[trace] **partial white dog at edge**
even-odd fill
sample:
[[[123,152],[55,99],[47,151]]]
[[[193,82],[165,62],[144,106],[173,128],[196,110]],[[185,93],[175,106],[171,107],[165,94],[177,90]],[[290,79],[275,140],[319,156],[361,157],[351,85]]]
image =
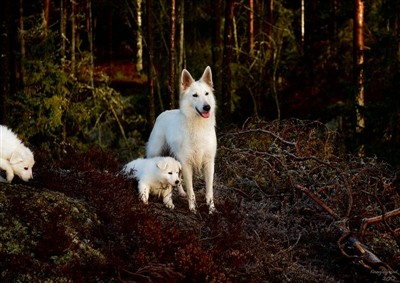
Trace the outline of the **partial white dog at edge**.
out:
[[[181,169],[181,165],[180,162],[171,157],[157,157],[145,159],[141,158],[132,161],[125,165],[122,171],[128,178],[134,178],[138,180],[139,198],[146,204],[148,204],[149,195],[151,194],[163,197],[163,202],[166,207],[173,209],[174,205],[172,199],[172,190],[174,186],[180,185],[181,181],[180,173]]]
[[[193,174],[202,170],[205,179],[206,187],[206,202],[209,208],[209,214],[215,211],[213,196],[214,165],[217,146],[217,142],[215,129],[216,121],[215,115],[216,107],[216,103],[213,91],[213,85],[211,69],[208,65],[199,81],[195,81],[187,70],[182,70],[180,85],[180,108],[163,112],[157,118],[146,147],[146,157],[162,156],[166,153],[174,157],[181,162],[182,168],[183,178],[188,198],[189,208],[192,212],[196,212],[196,203],[193,185]],[[180,186],[179,191],[182,196],[186,195]]]
[[[0,169],[6,171],[6,181],[10,183],[16,175],[26,182],[33,178],[32,168],[35,162],[34,159],[33,154],[30,149],[26,147],[12,130],[3,125],[0,125]],[[4,179],[0,177],[0,179],[4,181]]]

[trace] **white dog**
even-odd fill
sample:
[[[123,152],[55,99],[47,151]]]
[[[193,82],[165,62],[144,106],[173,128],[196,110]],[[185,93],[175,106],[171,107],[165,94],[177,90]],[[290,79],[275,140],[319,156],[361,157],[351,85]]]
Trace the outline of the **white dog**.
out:
[[[25,147],[19,138],[8,128],[6,126],[0,125],[0,169],[6,171],[6,180],[10,183],[13,179],[15,174],[25,181],[29,181],[33,176],[32,172],[32,168],[35,162],[34,159],[33,154],[29,148]]]
[[[129,178],[135,178],[138,180],[139,198],[146,204],[148,203],[149,195],[150,193],[158,196],[162,196],[164,205],[172,210],[174,206],[172,199],[172,187],[180,185],[181,179],[180,177],[181,165],[178,161],[171,157],[157,157],[146,159],[140,158],[132,161],[125,165],[122,172]]]
[[[147,157],[159,156],[165,154],[166,152],[181,162],[183,177],[188,198],[189,208],[192,212],[196,212],[196,202],[193,187],[193,172],[202,170],[205,178],[206,188],[206,202],[209,208],[209,213],[213,213],[215,209],[213,198],[214,163],[217,146],[215,127],[216,121],[215,116],[216,104],[213,92],[213,85],[211,69],[207,66],[200,80],[195,81],[187,70],[182,71],[180,86],[180,108],[178,109],[165,111],[158,116],[146,147],[146,153]],[[180,186],[179,191],[182,196],[186,195]]]

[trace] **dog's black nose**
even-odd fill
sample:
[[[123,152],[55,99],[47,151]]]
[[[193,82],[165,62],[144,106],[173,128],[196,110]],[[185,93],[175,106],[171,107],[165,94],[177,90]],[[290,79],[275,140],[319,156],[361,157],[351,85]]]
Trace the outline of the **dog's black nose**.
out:
[[[181,181],[177,180],[176,179],[175,184],[179,184],[179,182]]]
[[[210,111],[211,108],[210,105],[204,105],[203,108],[204,111]]]

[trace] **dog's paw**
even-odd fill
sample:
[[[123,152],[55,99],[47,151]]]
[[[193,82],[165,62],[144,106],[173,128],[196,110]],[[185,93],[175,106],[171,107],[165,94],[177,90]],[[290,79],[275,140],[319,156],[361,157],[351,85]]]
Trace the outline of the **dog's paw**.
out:
[[[173,203],[172,202],[170,203],[165,203],[165,206],[170,209],[174,209],[174,207],[175,207]]]
[[[144,194],[140,194],[139,197],[141,201],[145,204],[148,204],[148,197]]]

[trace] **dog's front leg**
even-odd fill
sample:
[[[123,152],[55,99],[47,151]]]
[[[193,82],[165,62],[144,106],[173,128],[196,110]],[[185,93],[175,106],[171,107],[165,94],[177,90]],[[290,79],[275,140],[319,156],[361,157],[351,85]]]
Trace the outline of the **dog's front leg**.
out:
[[[172,188],[170,185],[169,188],[165,190],[164,189],[163,198],[163,202],[164,204],[167,208],[174,209],[174,205],[172,199]]]
[[[209,208],[209,214],[212,214],[216,210],[214,205],[213,196],[213,190],[214,170],[214,162],[213,160],[211,161],[206,163],[204,167],[204,172],[206,187],[206,202]]]
[[[150,191],[150,188],[144,183],[143,182],[139,182],[138,186],[139,194],[139,198],[141,199],[143,203],[148,204],[149,195]]]
[[[189,164],[183,164],[182,167],[183,179],[184,179],[186,191],[188,199],[189,209],[194,213],[196,213],[196,203],[195,196],[193,188],[193,178],[192,180],[193,174],[193,170],[191,165]]]
[[[0,169],[5,170],[6,172],[6,179],[8,183],[11,183],[14,177],[14,172],[8,161],[2,158],[0,158]]]

